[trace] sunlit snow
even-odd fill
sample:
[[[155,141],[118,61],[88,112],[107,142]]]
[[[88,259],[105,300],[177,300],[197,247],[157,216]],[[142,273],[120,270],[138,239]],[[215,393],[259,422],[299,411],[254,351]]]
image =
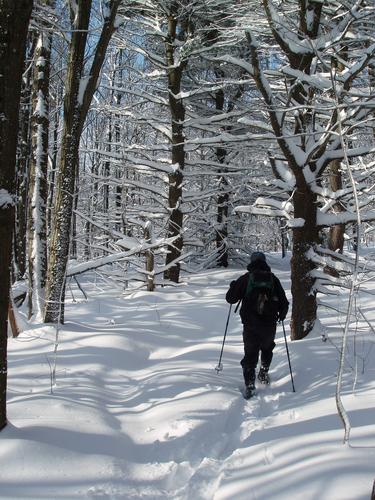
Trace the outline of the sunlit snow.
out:
[[[374,335],[365,323],[359,322],[356,347],[358,367],[356,387],[352,392],[355,364],[353,342],[350,338],[342,397],[352,424],[350,444],[344,445],[342,423],[337,415],[334,397],[343,314],[321,310],[321,325],[305,340],[289,343],[296,393],[292,389],[283,334],[279,327],[270,387],[259,387],[256,398],[245,402],[241,394],[242,375],[239,363],[242,355],[241,325],[237,315],[231,315],[223,359],[223,371],[217,374],[214,369],[218,362],[228,310],[224,297],[229,283],[244,271],[228,268],[186,276],[181,286],[160,288],[155,292],[137,291],[127,295],[90,275],[79,276],[80,283],[88,296],[87,302],[72,280],[67,289],[66,323],[60,331],[56,358],[54,352],[55,332],[53,327],[33,324],[16,339],[9,339],[8,425],[1,433],[1,498],[34,499],[118,499],[243,500],[248,499],[369,500],[375,475],[375,362]],[[270,256],[270,262],[290,296],[289,262]],[[370,320],[374,318],[372,297],[361,298],[361,308]],[[330,303],[344,312],[347,298],[332,298]],[[56,385],[51,387],[51,372],[56,364]]]

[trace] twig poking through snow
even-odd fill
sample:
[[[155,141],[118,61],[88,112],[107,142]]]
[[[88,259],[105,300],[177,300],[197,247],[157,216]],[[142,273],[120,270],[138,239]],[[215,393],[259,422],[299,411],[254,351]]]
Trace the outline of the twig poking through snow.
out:
[[[350,291],[345,324],[343,334],[340,356],[340,361],[337,380],[336,391],[336,404],[338,412],[344,426],[344,444],[348,443],[351,429],[350,422],[347,414],[342,402],[341,395],[342,378],[344,369],[344,363],[347,344],[347,339],[355,292],[358,281],[359,250],[360,238],[359,240],[361,221],[359,204],[356,184],[351,169],[347,153],[347,147],[344,141],[340,113],[338,113],[337,118],[338,130],[341,144],[344,155],[344,161],[353,190],[354,205],[357,217],[356,230],[357,244],[356,246],[355,261],[351,282]],[[339,105],[335,84],[335,78],[331,69],[331,77],[337,108]]]

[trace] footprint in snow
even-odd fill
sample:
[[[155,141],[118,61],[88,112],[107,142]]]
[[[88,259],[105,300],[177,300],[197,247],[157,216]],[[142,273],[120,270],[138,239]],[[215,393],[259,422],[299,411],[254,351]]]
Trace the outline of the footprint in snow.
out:
[[[99,499],[108,499],[113,498],[111,493],[110,493],[99,487],[92,487],[94,488],[90,488],[87,492],[87,496],[92,499],[98,500]]]
[[[212,492],[216,490],[221,481],[220,466],[220,462],[214,459],[205,457],[202,461],[191,477],[188,484],[187,498],[197,498],[201,500],[212,500]]]
[[[271,450],[267,447],[265,447],[264,452],[264,461],[265,465],[270,465],[273,463],[274,459],[274,455]]]
[[[279,407],[279,400],[280,394],[279,393],[275,394],[265,395],[263,399],[263,405],[267,408],[269,412],[277,410]]]
[[[298,412],[294,410],[291,410],[289,414],[289,419],[293,421],[294,421],[298,420],[300,416]]]

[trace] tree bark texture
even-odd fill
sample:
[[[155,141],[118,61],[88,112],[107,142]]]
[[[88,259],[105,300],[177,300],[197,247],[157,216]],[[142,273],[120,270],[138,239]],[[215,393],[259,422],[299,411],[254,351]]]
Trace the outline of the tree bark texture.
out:
[[[147,283],[147,291],[154,291],[155,287],[154,277],[155,275],[154,260],[154,253],[152,249],[148,249],[145,253],[146,257],[146,261]],[[153,240],[152,235],[152,226],[150,221],[148,221],[145,226],[144,233],[145,242],[151,244]]]
[[[65,274],[69,254],[73,199],[75,191],[75,181],[78,156],[78,150],[80,139],[79,132],[81,128],[80,121],[79,85],[83,74],[86,43],[91,10],[91,0],[81,0],[78,5],[78,10],[69,48],[68,63],[64,101],[64,115],[61,145],[61,155],[56,184],[50,243],[48,267],[48,275],[46,287],[46,299],[45,322],[55,323],[64,318]]]
[[[216,230],[216,245],[218,253],[217,265],[223,267],[228,267],[228,245],[227,241],[228,233],[228,211],[229,203],[228,182],[225,176],[225,168],[223,167],[223,175],[220,176],[218,180],[220,190],[217,201],[217,222],[218,226]]]
[[[227,149],[222,147],[216,147],[216,155],[218,162],[223,165],[218,177],[219,192],[217,202],[217,217],[216,240],[216,247],[219,255],[217,261],[217,266],[227,267],[229,255],[228,236],[228,219],[230,195],[228,188],[229,184],[226,176],[227,172],[225,165],[227,154]],[[235,103],[240,99],[244,92],[244,88],[241,84],[232,98],[228,98],[226,112],[229,113],[235,108]],[[219,89],[215,94],[215,104],[216,110],[223,112],[225,108],[225,94],[223,89]],[[215,75],[218,80],[224,80],[226,75],[224,71],[220,69],[215,69]],[[233,127],[229,125],[223,128],[230,133]]]
[[[14,252],[14,266],[15,270],[14,279],[24,279],[27,267],[27,252],[26,248],[27,234],[27,214],[28,192],[29,170],[31,143],[31,104],[32,72],[28,70],[24,75],[22,81],[19,121],[18,148],[18,155],[16,169],[16,180],[17,186],[16,190],[18,194],[15,210]],[[37,37],[34,33],[29,33],[28,42],[26,52],[26,63],[24,66],[28,65],[34,54]]]
[[[223,174],[218,177],[219,191],[217,202],[217,217],[216,240],[216,246],[218,253],[217,265],[226,268],[228,265],[228,247],[227,243],[228,231],[228,227],[227,222],[228,216],[229,194],[227,190],[228,182],[225,176],[225,168],[223,165]],[[224,104],[225,100],[224,91],[221,89],[215,93],[215,101],[216,109],[222,112],[224,109]],[[216,155],[219,162],[224,165],[227,152],[226,148],[218,147],[216,150]],[[225,76],[221,74],[220,76]]]
[[[344,224],[335,224],[329,228],[328,247],[331,251],[342,253],[344,245],[344,236],[346,225]],[[329,168],[330,182],[330,186],[333,192],[339,191],[343,187],[342,180],[342,174],[340,168],[340,160],[336,160],[331,162]],[[335,212],[340,213],[345,211],[345,208],[339,200],[333,207]],[[338,276],[338,272],[334,269],[328,266],[325,267],[325,272],[333,276]]]
[[[375,87],[375,63],[371,63],[369,66],[369,78],[371,87],[374,91]],[[373,125],[373,134],[375,138],[375,128]],[[375,118],[375,112],[374,110],[373,115]],[[374,484],[375,486],[375,483]],[[374,494],[375,496],[375,493]]]
[[[337,224],[329,228],[329,233],[328,248],[333,251],[343,253],[345,226],[345,224]],[[332,191],[335,192],[342,189],[343,185],[342,179],[341,164],[340,160],[333,160],[328,167],[329,168],[330,186]],[[345,208],[339,200],[334,206],[334,211],[339,213],[345,211]],[[340,51],[340,56],[343,60],[347,60],[348,56],[348,47],[346,46]],[[345,70],[345,65],[341,62],[336,65],[335,71],[341,72]],[[337,272],[330,268],[326,268],[326,272],[330,274],[337,275]]]
[[[303,188],[297,188],[293,198],[295,218],[300,218],[304,220],[304,225],[293,229],[293,248],[291,262],[291,290],[293,298],[291,328],[291,336],[292,340],[302,339],[313,329],[316,318],[317,305],[316,302],[316,295],[313,291],[314,279],[310,273],[315,267],[313,263],[306,255],[309,249],[315,246],[319,240],[318,228],[316,222],[316,195],[310,191],[307,185]]]
[[[33,73],[32,113],[32,154],[30,166],[28,234],[29,306],[29,317],[35,314],[42,319],[44,311],[44,298],[47,268],[47,202],[48,192],[47,181],[48,159],[49,111],[49,86],[51,43],[51,34],[40,33],[35,52],[35,65]]]
[[[174,282],[179,283],[180,265],[178,261],[181,255],[183,246],[183,214],[181,210],[183,173],[185,163],[184,130],[185,108],[182,100],[180,96],[182,76],[185,63],[175,64],[175,53],[176,47],[174,43],[177,35],[177,20],[172,14],[168,20],[168,35],[166,43],[166,54],[168,77],[169,105],[170,106],[172,135],[171,143],[171,162],[175,173],[169,174],[168,199],[170,214],[168,225],[168,238],[173,237],[177,237],[173,244],[168,246],[168,251],[166,259],[166,266],[169,266],[165,272],[164,277]]]
[[[87,32],[89,25],[92,0],[81,0],[77,3],[78,7],[69,50],[68,65],[64,103],[64,120],[62,137],[60,162],[56,185],[48,266],[48,275],[46,289],[46,302],[45,321],[55,323],[64,320],[65,277],[69,257],[74,197],[76,196],[75,187],[79,158],[78,154],[80,139],[85,121],[97,84],[109,42],[115,29],[115,21],[118,8],[121,0],[110,0],[109,5],[109,16],[105,18],[104,24],[92,58],[92,64],[88,75],[83,80],[84,60],[86,53]]]
[[[47,209],[47,231],[49,236],[51,227],[55,184],[55,180],[58,163],[59,147],[58,143],[59,139],[59,134],[61,119],[59,110],[63,101],[63,92],[62,85],[59,86],[54,96],[54,100],[50,103],[50,107],[53,101],[53,109],[50,110],[50,114],[54,116],[54,120],[50,137],[50,143],[49,147],[50,151],[51,170],[49,174],[48,192]]]
[[[0,429],[6,426],[7,351],[7,322],[9,303],[10,274],[14,220],[15,188],[15,168],[21,84],[28,25],[33,4],[32,0],[0,0],[0,158],[0,280],[1,284],[0,289]]]
[[[18,336],[21,332],[20,325],[19,327],[19,323],[17,320],[18,314],[18,310],[13,298],[12,294],[10,292],[9,302],[8,319],[13,338],[14,337],[18,337]]]

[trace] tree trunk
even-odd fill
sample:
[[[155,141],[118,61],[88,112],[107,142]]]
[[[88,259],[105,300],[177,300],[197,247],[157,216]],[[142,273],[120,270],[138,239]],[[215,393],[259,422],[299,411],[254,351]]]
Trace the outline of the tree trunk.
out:
[[[344,224],[336,224],[331,226],[329,230],[328,243],[328,248],[335,252],[343,253],[344,241],[344,236],[346,225]],[[342,188],[342,175],[340,169],[340,161],[336,160],[330,163],[330,183],[332,191],[335,192]],[[333,267],[325,266],[324,271],[332,276],[338,276],[338,273]],[[346,210],[345,209],[340,202],[336,202],[333,208],[336,213],[340,213]]]
[[[32,156],[30,166],[29,197],[28,238],[29,290],[29,318],[34,314],[37,318],[42,319],[44,311],[44,306],[47,260],[47,199],[48,193],[47,182],[48,160],[49,112],[49,86],[51,43],[51,35],[40,33],[35,52],[35,65],[33,79],[33,93],[32,102],[33,106],[32,125]]]
[[[228,182],[225,176],[225,167],[223,167],[223,175],[219,175],[218,183],[219,185],[219,192],[217,202],[217,216],[216,239],[216,246],[218,253],[217,266],[228,267],[228,247],[227,243],[228,229],[227,223],[228,211],[229,195],[227,191]],[[224,104],[225,100],[224,91],[221,89],[215,93],[215,106],[217,110],[222,112],[224,109]],[[219,146],[216,150],[216,154],[218,161],[222,164],[224,164],[227,153],[226,149]],[[217,70],[217,76],[225,76],[221,73],[219,75]]]
[[[61,112],[61,104],[63,100],[63,91],[62,84],[60,84],[54,96],[54,108],[51,113],[54,117],[54,121],[51,136],[51,142],[50,146],[51,156],[51,171],[49,176],[48,189],[47,222],[47,229],[48,235],[50,234],[52,219],[52,215],[54,195],[55,180],[56,176],[58,162],[59,148],[58,143],[60,126],[61,120],[60,116]]]
[[[17,197],[17,203],[15,209],[14,255],[15,280],[25,278],[27,266],[27,252],[26,248],[27,236],[27,214],[29,173],[31,134],[31,101],[32,79],[32,71],[25,71],[22,82],[19,123],[18,154],[16,169]],[[26,55],[26,67],[30,59],[34,58],[35,47],[38,36],[29,33]]]
[[[227,241],[228,233],[228,227],[227,222],[228,216],[229,194],[227,191],[228,182],[224,174],[219,179],[219,187],[220,191],[218,196],[217,205],[217,222],[218,226],[216,229],[216,246],[219,254],[217,264],[220,267],[228,267],[228,245]],[[223,173],[225,173],[225,169],[223,169]]]
[[[48,275],[46,289],[46,299],[45,322],[55,323],[59,321],[63,322],[64,318],[65,275],[69,252],[73,203],[80,136],[80,103],[78,102],[80,81],[83,73],[85,49],[91,9],[91,0],[80,0],[78,11],[69,49],[68,64],[64,102],[64,120],[61,147],[61,155],[56,185],[54,209],[52,219],[52,226],[48,267]]]
[[[120,0],[110,0],[103,27],[92,58],[92,65],[89,73],[83,80],[84,62],[86,55],[86,45],[91,9],[92,0],[80,0],[77,4],[77,9],[74,19],[74,26],[69,51],[68,66],[64,104],[64,121],[62,137],[60,163],[56,185],[55,204],[53,215],[46,290],[46,302],[45,321],[55,323],[59,321],[64,322],[65,276],[69,255],[73,207],[79,158],[78,154],[80,139],[85,120],[96,88],[108,45],[115,28],[115,21]]]
[[[216,155],[218,160],[223,166],[219,175],[219,191],[217,203],[217,222],[218,226],[216,229],[216,245],[219,255],[217,262],[217,266],[228,267],[229,250],[227,236],[228,238],[228,222],[229,204],[230,196],[228,190],[227,170],[225,167],[225,162],[227,155],[227,150],[221,146],[216,149]],[[240,85],[235,94],[228,102],[226,111],[229,113],[235,108],[235,103],[244,94],[244,87]],[[215,106],[217,110],[223,112],[225,104],[225,97],[224,90],[220,89],[215,94]],[[216,68],[215,73],[217,79],[225,79],[225,73],[223,70]],[[223,127],[227,132],[231,133],[232,125]]]
[[[21,82],[28,26],[33,4],[32,0],[0,0],[0,133],[0,276],[0,419],[0,430],[6,425],[7,351],[7,337],[11,257],[14,222],[15,182],[15,167]]]
[[[345,227],[345,224],[336,224],[330,228],[329,235],[328,246],[329,250],[343,252]],[[340,169],[341,165],[340,160],[334,160],[329,164],[330,185],[333,192],[336,192],[342,188],[342,174]],[[343,212],[345,209],[340,202],[336,202],[333,208],[335,212]],[[347,60],[348,54],[348,47],[343,47],[340,53],[340,57],[344,60]],[[341,72],[344,71],[345,67],[343,63],[338,63],[336,69]],[[337,275],[336,271],[330,268],[326,268],[326,272],[333,275]]]
[[[291,261],[291,278],[292,286],[291,290],[293,299],[291,326],[291,336],[292,340],[302,339],[311,331],[315,324],[317,307],[316,300],[316,293],[313,291],[314,279],[310,274],[314,267],[313,262],[307,257],[306,253],[318,243],[318,228],[316,224],[316,195],[309,190],[307,185],[302,188],[297,188],[293,198],[294,204],[294,217],[303,219],[304,223],[302,227],[297,227],[293,229],[293,251]]]
[[[374,93],[375,87],[375,63],[373,63],[369,65],[369,75],[370,85],[372,90],[372,94]],[[373,126],[373,134],[375,138],[375,126]],[[374,110],[373,115],[375,118],[375,112]],[[375,486],[375,481],[374,484]]]
[[[185,109],[183,101],[179,95],[181,91],[181,84],[184,65],[182,61],[178,66],[175,62],[175,52],[176,48],[175,41],[177,34],[177,21],[175,17],[171,15],[168,21],[168,36],[166,44],[166,55],[168,70],[168,80],[169,102],[171,115],[172,143],[171,163],[175,171],[169,175],[169,188],[168,199],[170,214],[168,225],[168,238],[177,237],[173,244],[168,246],[168,251],[166,259],[166,266],[169,266],[165,272],[164,277],[174,282],[179,283],[180,265],[178,261],[181,255],[183,246],[183,214],[181,210],[182,194],[183,172],[185,163],[184,130]]]
[[[22,330],[21,329],[17,320],[19,316],[17,307],[14,301],[11,291],[10,290],[9,302],[8,319],[13,338],[14,337],[18,337]]]
[[[155,287],[154,278],[154,271],[155,273],[154,264],[154,253],[152,249],[148,249],[146,252],[146,260],[147,282],[147,291],[154,291]],[[152,234],[152,226],[150,221],[148,221],[145,226],[144,232],[145,242],[148,243],[152,243],[153,239]]]
[[[116,231],[123,231],[122,216],[123,218],[123,188],[120,184],[116,185],[115,204],[116,210],[115,214],[116,222]],[[115,136],[115,150],[117,154],[120,154],[121,133],[122,120],[121,122],[121,115],[115,114],[114,132]],[[121,89],[123,85],[123,68],[122,70],[124,50],[120,48],[118,56],[119,57],[118,64],[117,76],[114,80],[114,85]],[[116,109],[120,109],[122,98],[122,92],[116,92],[114,97]],[[120,168],[116,168],[116,178],[121,180],[122,173]]]

